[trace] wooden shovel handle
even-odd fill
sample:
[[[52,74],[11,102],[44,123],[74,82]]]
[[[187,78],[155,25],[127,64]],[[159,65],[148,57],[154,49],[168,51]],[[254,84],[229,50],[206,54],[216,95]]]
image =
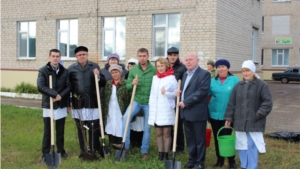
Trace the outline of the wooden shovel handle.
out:
[[[50,95],[50,121],[51,137],[51,145],[54,145],[54,125],[53,121],[54,119],[53,104],[53,99]],[[52,89],[52,75],[49,75],[49,88]]]
[[[103,140],[105,136],[104,135],[103,119],[102,115],[101,104],[99,90],[98,78],[97,74],[94,74],[95,78],[96,91],[97,95],[97,101],[98,107],[99,119],[100,125],[101,137]],[[104,144],[104,143],[105,142],[101,143]]]
[[[180,100],[180,96],[177,96],[176,107],[176,111],[175,122],[174,131],[173,146],[172,151],[175,152],[176,152],[176,143],[177,139],[178,123],[179,111],[179,107],[177,106]],[[181,81],[182,80],[178,80],[178,86],[177,90],[180,91]]]
[[[132,106],[134,99],[135,94],[137,85],[134,85],[133,88],[133,90],[130,103],[129,111],[127,115],[126,125],[125,128],[123,136],[122,142],[125,143],[126,139],[127,132],[130,119],[130,118],[132,111]],[[139,80],[138,79],[138,74],[136,74],[135,79]]]

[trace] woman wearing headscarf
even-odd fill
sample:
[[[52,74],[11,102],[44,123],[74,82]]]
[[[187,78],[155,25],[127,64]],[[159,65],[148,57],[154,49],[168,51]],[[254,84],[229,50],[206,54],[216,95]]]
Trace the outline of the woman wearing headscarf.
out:
[[[122,118],[129,104],[130,100],[130,94],[128,90],[126,88],[126,80],[121,77],[122,71],[122,67],[116,64],[109,66],[109,71],[112,77],[112,80],[107,81],[106,85],[103,91],[104,91],[102,102],[103,117],[105,124],[105,133],[108,134],[110,143],[116,148],[121,148],[122,138]]]
[[[104,67],[105,68],[103,68],[99,71],[104,75],[106,80],[109,81],[107,80],[112,80],[111,72],[109,72],[110,65],[111,66],[115,64],[119,65],[120,67],[121,65],[122,70],[121,77],[124,78],[128,71],[125,69],[125,65],[124,64],[120,64],[120,59],[118,54],[114,53],[107,55],[107,62]]]
[[[213,166],[214,168],[221,167],[224,165],[224,157],[220,156],[218,142],[217,137],[217,133],[221,127],[223,127],[225,123],[224,117],[226,108],[231,95],[232,91],[235,86],[239,81],[239,80],[236,76],[232,75],[229,71],[230,66],[230,62],[228,60],[224,59],[219,59],[215,64],[218,73],[216,77],[211,79],[210,91],[209,95],[211,96],[210,102],[208,107],[209,107],[210,122],[212,127],[214,137],[215,145],[215,151],[217,158],[217,163]],[[231,156],[233,157],[228,157],[229,163],[229,169],[236,169],[235,160],[235,156]],[[233,132],[232,131],[231,129],[225,129],[221,131],[219,135],[229,135]]]
[[[266,152],[263,134],[265,130],[266,123],[266,119],[267,115],[271,112],[273,104],[272,97],[268,84],[261,80],[259,76],[255,72],[256,68],[252,60],[245,60],[242,65],[242,70],[243,80],[238,83],[233,90],[226,110],[225,117],[225,127],[229,128],[232,122],[234,128],[236,132],[236,140],[235,147],[238,151],[239,156],[241,164],[241,168],[246,169],[258,169],[258,153],[264,153]]]

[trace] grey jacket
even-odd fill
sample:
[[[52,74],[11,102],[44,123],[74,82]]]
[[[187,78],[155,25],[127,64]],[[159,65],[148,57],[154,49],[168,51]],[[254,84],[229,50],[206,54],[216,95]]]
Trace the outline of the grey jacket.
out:
[[[233,126],[236,131],[251,132],[264,132],[266,124],[266,116],[271,112],[273,104],[270,90],[267,84],[263,81],[259,79],[254,79],[247,83],[244,81],[240,81],[234,88],[227,106],[226,112],[224,117],[226,121],[230,121],[233,122]]]

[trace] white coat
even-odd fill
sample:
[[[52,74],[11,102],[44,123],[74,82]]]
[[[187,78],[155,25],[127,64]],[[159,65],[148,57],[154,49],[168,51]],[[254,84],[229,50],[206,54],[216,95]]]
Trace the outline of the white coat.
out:
[[[149,103],[149,116],[148,123],[149,125],[153,125],[155,124],[159,126],[168,125],[174,125],[175,121],[175,93],[177,89],[177,83],[176,79],[174,75],[167,76],[163,78],[159,78],[155,75],[153,78],[152,83],[150,94]],[[160,92],[163,87],[167,91],[164,95]]]

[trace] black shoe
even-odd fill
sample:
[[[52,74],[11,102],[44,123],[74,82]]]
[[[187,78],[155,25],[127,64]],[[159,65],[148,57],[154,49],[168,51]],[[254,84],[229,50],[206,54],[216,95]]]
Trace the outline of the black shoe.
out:
[[[68,154],[66,153],[61,153],[61,157],[63,158],[67,158],[68,156]]]
[[[229,164],[229,169],[237,169],[236,164],[234,162],[233,164]]]
[[[157,158],[161,161],[163,161],[164,155],[164,153],[163,152],[159,152],[159,158]]]
[[[214,167],[212,168],[216,168],[224,166],[223,165],[223,163],[219,162],[218,162],[212,166]]]
[[[188,163],[184,165],[184,168],[187,169],[193,169],[194,167],[194,165],[188,164]]]
[[[163,158],[164,162],[166,160],[168,160],[168,152],[165,152]]]

